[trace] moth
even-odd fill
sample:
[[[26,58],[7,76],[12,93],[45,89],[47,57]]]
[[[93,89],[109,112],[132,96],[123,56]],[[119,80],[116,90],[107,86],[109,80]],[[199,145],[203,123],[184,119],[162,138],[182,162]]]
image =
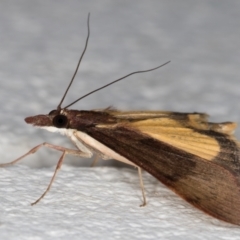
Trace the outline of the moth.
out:
[[[28,117],[24,120],[29,124],[53,132],[58,132],[66,136],[73,142],[77,149],[70,149],[50,144],[45,142],[35,147],[24,155],[11,162],[0,165],[2,167],[16,163],[30,154],[34,153],[43,146],[57,150],[62,152],[52,178],[46,190],[39,199],[32,204],[39,202],[49,190],[59,169],[63,162],[65,155],[70,154],[88,158],[94,154],[103,159],[114,159],[131,165],[138,168],[143,198],[143,206],[146,202],[141,172],[141,168],[148,172],[191,204],[212,216],[230,223],[240,225],[240,145],[233,135],[236,124],[231,122],[213,123],[208,121],[208,115],[201,113],[185,113],[162,111],[120,111],[110,108],[86,111],[69,109],[74,103],[95,92],[133,74],[151,71],[161,67],[167,63],[155,68],[131,73],[83,96],[65,107],[61,106],[78,70],[82,58],[86,50],[90,33],[88,16],[88,34],[83,52],[81,56],[74,74],[66,91],[57,108],[48,114]]]

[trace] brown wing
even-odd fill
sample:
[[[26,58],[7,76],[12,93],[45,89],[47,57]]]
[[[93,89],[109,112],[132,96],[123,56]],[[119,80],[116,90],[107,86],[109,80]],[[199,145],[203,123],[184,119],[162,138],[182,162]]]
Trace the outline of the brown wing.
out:
[[[233,158],[228,156],[235,153],[228,145],[233,142],[235,146],[235,138],[231,135],[236,127],[236,123],[227,122],[223,123],[211,123],[207,122],[207,115],[198,113],[180,113],[157,111],[148,112],[140,111],[123,112],[113,111],[109,111],[117,120],[117,124],[106,124],[96,125],[100,128],[110,129],[119,126],[123,126],[138,132],[142,134],[143,133],[157,140],[167,143],[172,146],[193,154],[207,160],[212,160],[217,156],[218,160],[228,161]],[[223,133],[225,135],[215,136],[219,133]],[[218,155],[221,151],[222,155]],[[227,139],[230,141],[223,141]]]
[[[240,225],[240,170],[239,149],[235,140],[229,133],[233,130],[235,125],[228,123],[216,124],[206,122],[206,115],[192,114],[187,114],[180,116],[175,115],[171,117],[169,113],[167,117],[159,117],[142,120],[131,119],[131,121],[110,125],[99,125],[87,128],[84,130],[87,134],[147,171],[195,206],[203,210],[216,217],[229,222]]]

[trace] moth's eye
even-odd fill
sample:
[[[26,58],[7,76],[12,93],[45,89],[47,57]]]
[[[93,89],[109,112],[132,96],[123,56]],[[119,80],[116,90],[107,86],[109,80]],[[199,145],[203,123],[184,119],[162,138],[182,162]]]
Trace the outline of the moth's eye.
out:
[[[55,127],[59,128],[63,128],[67,127],[68,123],[68,118],[64,115],[59,114],[61,115],[57,115],[53,118],[53,122],[52,122]]]
[[[57,111],[58,110],[54,110],[50,111],[48,115],[54,115]]]

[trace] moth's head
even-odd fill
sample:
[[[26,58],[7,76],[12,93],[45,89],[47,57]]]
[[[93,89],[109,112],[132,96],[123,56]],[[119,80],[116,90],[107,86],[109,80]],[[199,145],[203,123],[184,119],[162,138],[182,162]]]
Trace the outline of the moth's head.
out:
[[[37,127],[43,127],[41,128],[48,127],[63,128],[67,128],[69,124],[69,121],[67,111],[59,110],[53,110],[48,114],[44,115],[40,115],[32,116],[25,118],[26,123],[30,124]]]

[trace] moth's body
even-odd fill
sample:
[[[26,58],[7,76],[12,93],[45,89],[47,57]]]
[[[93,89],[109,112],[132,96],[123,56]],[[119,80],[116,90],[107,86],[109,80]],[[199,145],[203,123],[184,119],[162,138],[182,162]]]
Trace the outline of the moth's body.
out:
[[[152,112],[145,111],[129,112],[124,112],[108,109],[104,110],[82,111],[64,109],[60,111],[56,110],[47,115],[40,115],[26,118],[26,122],[51,131],[57,131],[69,137],[79,150],[79,155],[90,157],[95,153],[104,159],[108,159],[112,158],[144,169],[165,184],[192,204],[215,217],[236,224],[240,224],[240,155],[239,144],[231,134],[237,125],[231,122],[219,123],[208,123],[206,114],[165,112],[158,111]]]

